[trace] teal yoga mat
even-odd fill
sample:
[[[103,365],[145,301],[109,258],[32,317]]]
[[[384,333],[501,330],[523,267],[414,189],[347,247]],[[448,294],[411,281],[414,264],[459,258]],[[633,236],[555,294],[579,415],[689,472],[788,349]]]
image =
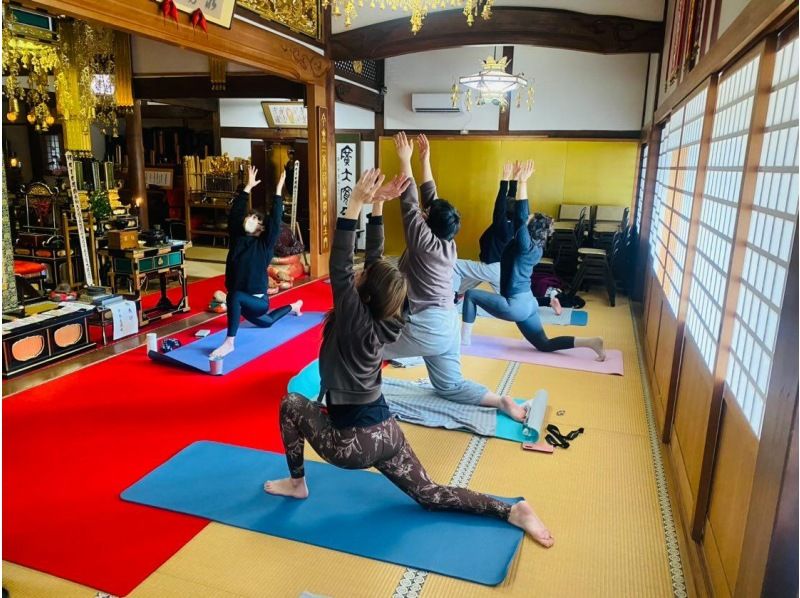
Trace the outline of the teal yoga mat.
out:
[[[311,400],[316,400],[320,391],[320,379],[318,361],[314,360],[290,380],[287,387],[287,392],[300,394]],[[498,410],[496,417],[496,425],[494,436],[501,439],[519,442],[536,442],[540,439],[541,433],[535,437],[524,436],[522,424],[510,418]],[[547,402],[547,392],[543,390],[538,390],[536,396],[541,396],[544,400],[540,402],[541,409],[540,428],[544,425],[544,412]],[[514,399],[519,404],[524,404],[527,400],[521,399]]]
[[[497,585],[504,580],[523,537],[523,531],[497,518],[452,512],[424,510],[383,476],[369,471],[345,470],[323,463],[309,461],[305,464],[310,496],[304,500],[267,495],[263,489],[264,480],[287,477],[287,466],[284,455],[215,442],[199,441],[187,447],[123,492],[121,498],[127,501],[192,515],[237,527],[360,556],[488,585]],[[296,564],[300,576],[304,567],[313,565],[313,561]],[[500,499],[512,504],[521,499]]]

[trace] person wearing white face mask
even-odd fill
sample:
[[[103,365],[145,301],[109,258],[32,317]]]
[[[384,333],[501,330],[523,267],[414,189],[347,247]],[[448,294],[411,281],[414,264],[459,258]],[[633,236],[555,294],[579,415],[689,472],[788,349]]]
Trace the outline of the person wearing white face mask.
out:
[[[267,227],[260,212],[246,210],[249,191],[261,182],[257,178],[257,171],[252,165],[249,169],[247,184],[233,201],[229,215],[229,226],[230,243],[226,264],[226,273],[228,333],[225,341],[209,355],[213,359],[220,359],[234,350],[235,340],[241,316],[256,326],[267,328],[288,314],[301,315],[302,300],[269,312],[269,300],[267,295],[268,281],[267,270],[274,253],[274,248],[279,235],[283,209],[282,192],[285,181],[285,171],[281,175],[273,200],[273,204]]]

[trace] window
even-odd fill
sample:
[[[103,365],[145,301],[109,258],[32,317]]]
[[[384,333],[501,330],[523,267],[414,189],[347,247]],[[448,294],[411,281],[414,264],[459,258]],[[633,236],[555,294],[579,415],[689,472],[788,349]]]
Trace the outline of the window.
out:
[[[717,352],[722,319],[723,304],[730,264],[732,245],[741,193],[743,173],[757,79],[759,60],[758,55],[724,78],[719,84],[709,154],[709,159],[702,199],[696,254],[691,277],[686,327],[698,347],[709,370],[713,370]]]
[[[707,94],[707,87],[689,101],[679,113],[683,118],[676,167],[670,180],[668,195],[671,201],[664,206],[664,224],[669,233],[664,276],[662,286],[673,313],[677,315],[679,306],[686,256],[700,146]]]
[[[671,126],[672,118],[665,123],[662,130],[656,179],[653,201],[653,207],[651,217],[650,241],[653,269],[658,282],[662,282],[666,259],[666,245],[663,233],[663,219],[664,205],[668,200],[667,193],[672,161],[676,154],[675,149],[678,142],[675,138],[675,133]]]
[[[42,146],[44,162],[44,169],[48,172],[54,172],[58,170],[60,166],[62,157],[60,140],[59,135],[55,134],[42,135]]]
[[[777,53],[754,198],[754,205],[749,228],[737,307],[735,313],[731,352],[726,379],[731,390],[756,435],[760,435],[781,307],[784,293],[798,207],[798,43],[796,39]]]
[[[641,222],[643,203],[645,188],[648,154],[648,145],[643,145],[642,147],[637,198],[635,226],[637,233],[641,234]]]

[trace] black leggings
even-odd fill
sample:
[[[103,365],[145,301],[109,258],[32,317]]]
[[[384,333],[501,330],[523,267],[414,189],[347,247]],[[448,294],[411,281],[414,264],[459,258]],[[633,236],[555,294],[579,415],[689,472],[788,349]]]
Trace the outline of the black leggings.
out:
[[[512,505],[468,489],[440,485],[432,481],[407,442],[400,427],[392,416],[381,423],[367,427],[335,428],[319,403],[311,401],[296,393],[291,393],[283,397],[280,409],[280,428],[290,474],[295,479],[304,477],[304,448],[306,439],[317,454],[330,464],[346,469],[366,469],[373,466],[400,489],[424,508],[430,510],[450,510],[493,516],[507,521]]]
[[[236,291],[227,295],[227,305],[228,337],[235,337],[238,330],[241,316],[258,327],[266,328],[270,327],[277,321],[291,312],[291,306],[283,306],[268,313],[269,307],[269,301],[267,296],[257,297],[240,291]]]
[[[538,350],[544,352],[551,352],[560,350],[571,349],[575,347],[575,336],[561,336],[550,339],[545,332],[537,309],[531,314],[526,320],[515,323],[526,340],[530,343]]]

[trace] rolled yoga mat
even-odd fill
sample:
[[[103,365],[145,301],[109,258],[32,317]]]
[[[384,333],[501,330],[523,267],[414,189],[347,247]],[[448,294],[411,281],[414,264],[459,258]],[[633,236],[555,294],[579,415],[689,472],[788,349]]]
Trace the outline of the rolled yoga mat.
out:
[[[233,352],[223,358],[222,376],[249,362],[322,323],[324,316],[323,312],[305,312],[302,316],[286,315],[270,328],[259,328],[248,322],[243,322],[238,331]],[[228,332],[224,329],[218,332],[166,353],[149,351],[148,355],[154,361],[191,368],[210,375],[209,354],[225,340]]]
[[[220,443],[201,441],[187,447],[122,493],[123,500],[201,517],[233,526],[386,562],[428,571],[486,585],[497,585],[503,581],[523,537],[522,530],[493,517],[441,511],[426,511],[380,474],[367,471],[340,469],[324,463],[305,461],[310,496],[304,500],[269,495],[262,489],[265,480],[285,478],[288,472],[284,455]],[[298,571],[314,562],[298,563]],[[521,499],[500,499],[512,504]]]
[[[624,375],[622,354],[620,350],[606,349],[606,360],[602,362],[596,361],[596,354],[590,348],[577,348],[552,352],[540,352],[525,340],[500,337],[473,335],[470,345],[461,347],[462,354],[508,361],[514,361],[552,367],[614,375]]]
[[[456,403],[438,397],[429,385],[423,386],[412,382],[383,378],[383,392],[391,413],[399,420],[428,427],[464,430],[477,434],[518,442],[538,442],[547,406],[548,395],[545,390],[538,390],[533,399],[534,411],[530,420],[537,433],[536,437],[524,435],[522,423],[515,421],[497,409]],[[320,391],[320,380],[318,360],[314,360],[288,382],[287,392],[300,394],[311,400],[316,400]],[[526,404],[525,399],[514,399],[519,404]]]

